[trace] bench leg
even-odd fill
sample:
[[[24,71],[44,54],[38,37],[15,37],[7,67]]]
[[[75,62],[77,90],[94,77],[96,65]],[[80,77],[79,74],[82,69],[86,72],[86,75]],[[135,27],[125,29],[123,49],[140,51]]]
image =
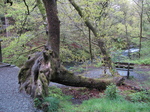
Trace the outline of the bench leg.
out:
[[[128,66],[127,75],[127,79],[129,79],[130,71],[130,64],[128,62]]]

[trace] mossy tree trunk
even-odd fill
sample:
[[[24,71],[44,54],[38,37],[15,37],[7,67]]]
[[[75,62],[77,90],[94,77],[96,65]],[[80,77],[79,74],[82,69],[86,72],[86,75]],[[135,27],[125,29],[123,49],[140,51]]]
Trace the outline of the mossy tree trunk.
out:
[[[77,76],[72,73],[68,71],[62,66],[60,65],[59,58],[59,53],[60,33],[60,23],[57,14],[57,5],[55,0],[43,0],[44,5],[46,10],[48,21],[48,28],[49,30],[48,41],[46,45],[44,50],[38,53],[32,54],[34,55],[29,56],[29,58],[21,69],[19,73],[18,78],[20,86],[20,91],[25,92],[30,95],[34,98],[40,96],[47,96],[48,94],[48,86],[50,82],[51,81],[67,85],[81,87],[95,88],[101,90],[105,89],[107,85],[111,83],[115,83],[118,85],[122,83],[124,79],[122,77],[118,77],[107,79],[93,79],[80,76]]]
[[[83,19],[86,25],[93,33],[96,38],[97,38],[98,46],[100,49],[103,56],[103,59],[104,65],[108,67],[110,71],[113,76],[119,76],[119,74],[116,70],[115,65],[114,65],[108,52],[107,51],[106,46],[105,48],[105,44],[101,36],[100,38],[99,35],[100,35],[96,28],[94,28],[90,21],[89,22],[88,18],[85,18],[84,15],[82,12],[81,8],[73,1],[75,0],[69,0],[69,1],[76,10],[82,19],[83,18],[85,19]]]

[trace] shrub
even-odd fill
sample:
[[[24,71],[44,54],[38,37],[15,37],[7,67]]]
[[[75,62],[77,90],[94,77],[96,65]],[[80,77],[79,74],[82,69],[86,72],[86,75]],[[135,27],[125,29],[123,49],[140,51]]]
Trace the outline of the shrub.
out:
[[[57,86],[52,86],[50,87],[49,88],[49,97],[54,97],[61,100],[63,99],[64,94],[63,94],[61,89],[56,87]]]
[[[41,109],[45,112],[57,112],[57,110],[59,106],[59,101],[60,103],[59,99],[52,97],[46,97],[43,99],[35,98],[34,101],[34,106],[37,108]]]
[[[118,94],[117,95],[117,90],[116,85],[112,84],[106,87],[108,88],[105,90],[105,94],[107,98],[112,99],[116,99]]]
[[[102,66],[104,64],[102,62],[98,62],[98,63],[94,65],[96,68],[97,66],[97,68]]]
[[[42,103],[42,100],[38,98],[35,98],[34,101],[34,106],[37,108],[42,108],[40,107]]]
[[[42,104],[42,108],[44,111],[45,112],[56,112],[59,106],[59,100],[57,98],[51,97],[45,97],[43,103]]]
[[[131,99],[131,101],[136,102],[150,102],[150,90],[148,91],[143,91],[135,93],[133,93],[129,95]]]

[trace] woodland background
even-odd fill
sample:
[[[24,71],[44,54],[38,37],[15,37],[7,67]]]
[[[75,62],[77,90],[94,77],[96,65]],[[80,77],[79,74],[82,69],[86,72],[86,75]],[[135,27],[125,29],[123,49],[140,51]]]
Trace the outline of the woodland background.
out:
[[[104,2],[107,0],[83,0],[81,1],[76,1],[81,8],[84,14],[85,18],[89,18],[95,28],[96,27],[100,35],[99,37],[104,39],[107,49],[111,54],[113,61],[130,61],[135,63],[146,64],[150,64],[150,7],[150,0],[108,0],[108,2]],[[21,66],[27,58],[28,54],[39,51],[43,48],[42,47],[46,42],[46,29],[47,25],[45,11],[43,8],[42,4],[37,5],[39,0],[34,1],[28,0],[25,2],[18,0],[13,0],[13,5],[11,6],[8,4],[0,4],[0,39],[3,39],[2,46],[3,62],[14,64],[18,66]],[[83,19],[79,16],[77,12],[71,5],[67,0],[58,1],[58,11],[61,27],[61,37],[60,58],[62,63],[75,62],[84,62],[88,63],[92,59],[100,63],[101,58],[101,54],[96,42],[97,40],[84,23]],[[133,49],[137,49],[138,52],[131,53],[129,49]]]

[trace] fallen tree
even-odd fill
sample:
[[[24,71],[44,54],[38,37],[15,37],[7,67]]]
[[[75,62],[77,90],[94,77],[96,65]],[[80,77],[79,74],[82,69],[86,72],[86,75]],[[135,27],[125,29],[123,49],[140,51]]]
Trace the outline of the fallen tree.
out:
[[[45,50],[41,52],[29,57],[29,59],[24,65],[21,69],[18,78],[19,78],[20,90],[25,92],[33,97],[42,96],[47,96],[48,94],[48,86],[50,82],[50,81],[60,83],[66,85],[80,87],[95,88],[99,90],[104,90],[109,84],[114,83],[117,85],[121,85],[123,83],[124,79],[123,77],[114,77],[103,79],[94,79],[85,77],[78,75],[73,75],[75,74],[67,70],[62,66],[58,64],[58,60],[59,59],[55,58],[54,52],[50,50]]]
[[[101,90],[103,90],[111,83],[115,83],[116,85],[120,85],[123,83],[124,79],[123,77],[117,75],[117,77],[113,77],[105,79],[94,79],[81,76],[74,75],[73,73],[67,70],[61,65],[60,64],[59,57],[59,53],[60,33],[60,22],[57,15],[57,5],[55,0],[43,0],[44,5],[46,10],[48,23],[48,40],[43,51],[34,54],[30,56],[24,65],[21,69],[19,73],[18,78],[20,86],[20,91],[25,92],[30,95],[34,98],[40,96],[47,96],[48,94],[48,86],[51,81],[71,86],[81,87],[94,88]]]

